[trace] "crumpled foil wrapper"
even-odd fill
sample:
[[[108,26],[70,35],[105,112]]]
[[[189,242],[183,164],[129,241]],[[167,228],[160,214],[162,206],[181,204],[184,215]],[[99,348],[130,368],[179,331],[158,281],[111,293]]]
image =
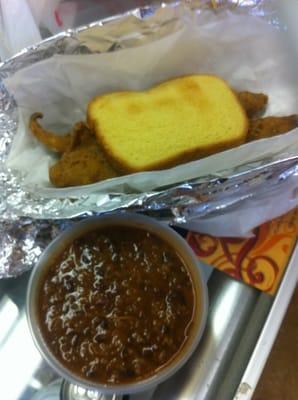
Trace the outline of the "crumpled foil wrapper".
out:
[[[1,81],[21,68],[57,54],[87,54],[116,51],[123,48],[132,47],[175,31],[177,27],[177,21],[172,10],[182,2],[140,8],[72,30],[51,37],[36,45],[28,47],[18,54],[0,65],[0,210],[1,214],[0,247],[0,277],[9,277],[16,276],[32,267],[45,247],[58,233],[78,220],[88,215],[127,209],[148,214],[171,223],[184,223],[196,218],[219,214],[241,202],[253,197],[255,193],[273,191],[286,180],[294,176],[298,176],[298,157],[280,160],[274,158],[262,160],[253,164],[239,166],[235,170],[221,171],[218,176],[205,176],[171,187],[160,188],[150,193],[124,194],[120,193],[106,194],[93,194],[86,196],[67,198],[43,198],[36,194],[26,192],[21,186],[22,178],[6,168],[5,161],[17,127],[17,108],[14,100],[7,91]],[[199,13],[203,7],[221,8],[242,7],[247,12],[264,16],[273,24],[279,23],[268,1],[248,0],[244,1],[187,1],[183,4]],[[161,8],[173,16],[165,21],[150,19],[150,23],[146,23],[146,17],[155,15]],[[104,25],[110,27],[104,36],[100,28]],[[130,30],[129,37],[125,36],[127,26]],[[134,34],[130,33],[132,25]]]

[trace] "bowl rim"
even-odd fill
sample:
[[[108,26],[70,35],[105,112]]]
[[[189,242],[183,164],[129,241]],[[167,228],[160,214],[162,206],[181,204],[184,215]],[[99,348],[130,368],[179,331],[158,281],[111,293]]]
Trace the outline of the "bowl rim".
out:
[[[206,281],[200,268],[198,260],[190,247],[182,237],[166,224],[147,216],[127,212],[123,213],[111,213],[104,215],[88,217],[63,231],[46,247],[32,271],[30,277],[27,289],[26,304],[26,312],[30,333],[37,348],[48,364],[61,376],[68,381],[89,390],[95,390],[107,394],[122,394],[143,392],[159,384],[177,372],[187,361],[197,346],[202,336],[206,324],[208,307],[208,293]],[[169,364],[156,373],[144,379],[124,384],[108,384],[96,383],[83,378],[68,369],[56,358],[47,345],[38,326],[38,319],[36,311],[37,306],[35,302],[39,279],[49,265],[49,258],[54,252],[58,255],[65,246],[76,238],[98,228],[118,225],[148,230],[170,244],[178,253],[184,262],[187,269],[190,274],[196,295],[195,312],[200,307],[200,317],[197,323],[198,327],[197,332],[193,331],[190,338],[183,347],[183,353],[181,357],[177,356]],[[197,302],[199,296],[200,306]]]

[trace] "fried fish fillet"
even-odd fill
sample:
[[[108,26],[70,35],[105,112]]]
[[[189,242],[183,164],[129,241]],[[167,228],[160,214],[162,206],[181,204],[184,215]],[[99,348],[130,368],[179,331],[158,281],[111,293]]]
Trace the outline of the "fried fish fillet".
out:
[[[83,121],[76,123],[70,133],[60,136],[50,131],[45,130],[36,120],[44,116],[40,113],[34,113],[30,119],[29,126],[35,137],[49,149],[62,155],[60,159],[53,165],[49,169],[49,177],[52,184],[57,187],[80,186],[111,178],[119,175],[117,171],[111,167],[99,146],[95,137]]]
[[[57,161],[54,165],[49,168],[49,177],[52,184],[57,187],[62,187],[77,186],[89,184],[114,177],[119,175],[116,170],[111,167],[99,146],[95,137],[84,123],[82,122],[76,124],[69,148],[63,154],[60,160]]]
[[[72,139],[72,132],[62,135],[58,135],[50,131],[46,130],[41,126],[37,120],[44,117],[42,113],[37,112],[31,115],[29,123],[29,127],[34,136],[49,149],[55,152],[60,153],[64,153],[69,147],[71,143]]]
[[[238,92],[236,93],[239,100],[241,104],[245,110],[248,117],[249,118],[256,116],[263,112],[268,102],[268,96],[262,93],[254,93],[246,91],[241,91],[243,92]]]
[[[285,133],[297,127],[298,127],[298,115],[294,114],[289,116],[277,117],[270,116],[268,117],[250,120],[249,125],[247,136],[247,142],[251,141],[261,139],[272,137],[280,134]]]

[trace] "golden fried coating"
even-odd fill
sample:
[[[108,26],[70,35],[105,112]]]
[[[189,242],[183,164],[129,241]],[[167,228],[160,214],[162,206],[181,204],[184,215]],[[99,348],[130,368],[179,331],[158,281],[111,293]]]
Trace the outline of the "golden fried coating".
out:
[[[109,164],[95,137],[84,122],[77,122],[71,132],[63,136],[59,136],[52,132],[43,129],[36,119],[43,117],[42,113],[34,113],[30,119],[29,127],[36,138],[51,150],[62,154],[61,158],[54,165],[49,168],[49,177],[52,184],[57,187],[63,187],[84,185],[111,178],[119,175]]]
[[[259,115],[265,108],[267,104],[268,100],[268,96],[262,93],[255,93],[244,91],[236,93],[239,100],[245,110],[248,117],[250,118]]]
[[[279,117],[275,117],[271,116],[263,118],[252,120],[249,121],[249,127],[247,137],[247,142],[260,139],[267,138],[281,134],[289,131],[297,127],[298,127],[298,115],[294,114],[294,115]]]
[[[43,114],[36,112],[30,118],[29,127],[34,136],[47,147],[51,150],[55,152],[62,153],[66,151],[70,145],[71,141],[71,133],[68,133],[62,136],[60,136],[50,131],[43,129],[37,120],[43,117]]]
[[[119,175],[110,165],[100,148],[95,137],[83,122],[80,122],[75,125],[70,146],[69,148],[55,164],[49,168],[49,177],[52,184],[57,187],[64,187],[84,185],[93,183],[114,177]]]
[[[49,177],[52,184],[57,187],[62,187],[77,186],[89,184],[114,177],[119,175],[108,163],[104,155],[96,142],[96,138],[92,138],[94,142],[89,144],[64,153],[61,158],[54,165],[49,168]]]

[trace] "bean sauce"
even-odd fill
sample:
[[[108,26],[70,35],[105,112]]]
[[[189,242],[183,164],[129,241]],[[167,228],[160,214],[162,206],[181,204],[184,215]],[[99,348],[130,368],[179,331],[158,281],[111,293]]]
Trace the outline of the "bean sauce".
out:
[[[69,370],[81,377],[90,381],[103,384],[118,384],[134,382],[151,376],[171,362],[184,346],[192,327],[194,308],[194,290],[190,275],[178,255],[172,247],[157,236],[141,229],[120,227],[92,231],[76,239],[63,250],[57,259],[53,260],[41,281],[38,297],[38,317],[43,337],[53,355]]]

